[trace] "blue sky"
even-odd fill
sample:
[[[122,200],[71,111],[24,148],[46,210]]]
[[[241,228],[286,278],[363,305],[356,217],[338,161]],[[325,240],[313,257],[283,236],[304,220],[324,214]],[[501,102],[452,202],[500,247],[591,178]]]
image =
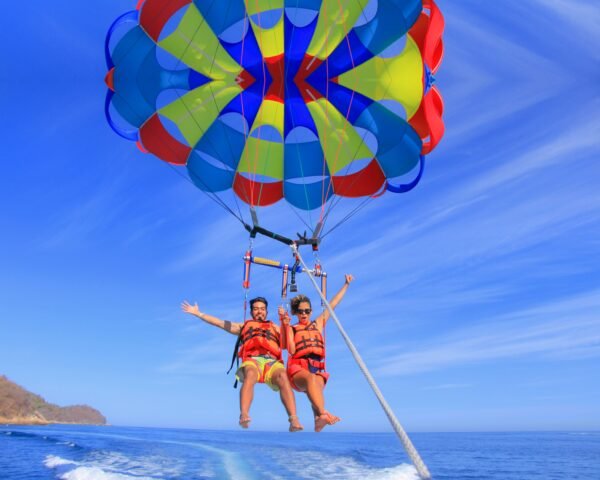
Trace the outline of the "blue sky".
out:
[[[445,101],[446,137],[430,157],[420,186],[407,195],[384,195],[326,238],[320,254],[335,292],[347,271],[357,277],[337,312],[401,422],[410,431],[599,429],[600,425],[600,205],[600,30],[600,8],[590,0],[541,0],[489,2],[439,0],[446,22],[446,56],[436,79]],[[247,235],[236,222],[167,165],[144,154],[112,132],[104,120],[104,36],[114,17],[135,6],[133,1],[98,1],[87,16],[65,0],[10,4],[2,34],[2,158],[0,228],[0,373],[57,404],[88,403],[100,409],[114,425],[236,429],[238,394],[226,372],[235,338],[180,313],[181,300],[198,301],[202,310],[236,321],[242,320],[241,258],[248,244]],[[328,368],[333,376],[326,392],[328,409],[343,418],[338,431],[390,431],[387,420],[332,323],[328,329]],[[276,395],[258,387],[252,412],[254,429],[281,430],[288,424]],[[276,305],[279,272],[255,268],[251,294],[264,294]],[[255,254],[289,261],[288,248],[260,239],[255,242]],[[311,415],[305,396],[297,396],[301,418],[308,424]],[[274,222],[290,222],[282,211],[267,218]],[[315,296],[306,278],[300,280],[301,290]]]

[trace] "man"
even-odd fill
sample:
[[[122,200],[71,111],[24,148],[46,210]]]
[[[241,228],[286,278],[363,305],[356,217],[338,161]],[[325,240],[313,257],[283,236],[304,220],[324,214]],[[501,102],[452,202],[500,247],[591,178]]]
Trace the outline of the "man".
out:
[[[237,355],[242,359],[242,363],[235,376],[242,384],[240,391],[240,416],[239,423],[242,428],[248,428],[251,421],[249,413],[254,393],[254,387],[256,383],[266,383],[273,391],[279,391],[281,400],[287,412],[290,425],[289,429],[292,433],[303,429],[296,414],[295,398],[281,357],[281,336],[279,326],[267,319],[267,313],[268,301],[262,297],[258,297],[250,301],[251,319],[241,323],[226,321],[205,313],[200,312],[197,303],[192,305],[185,301],[181,305],[184,312],[195,316],[209,324],[220,328],[234,335],[239,335],[242,343]]]

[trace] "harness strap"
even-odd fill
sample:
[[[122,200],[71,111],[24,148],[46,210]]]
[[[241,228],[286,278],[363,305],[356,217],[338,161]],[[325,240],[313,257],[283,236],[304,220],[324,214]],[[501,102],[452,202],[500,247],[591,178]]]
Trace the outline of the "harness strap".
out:
[[[296,351],[300,351],[312,347],[316,347],[324,349],[324,343],[322,340],[316,339],[317,338],[313,339],[302,338],[302,340],[296,343]]]
[[[319,371],[325,371],[325,363],[320,359],[315,358],[311,356],[308,356],[303,358],[307,360],[308,364]]]
[[[228,371],[227,370],[227,374],[229,374],[233,367],[237,359],[238,366],[239,364],[238,350],[241,342],[241,331],[238,336],[234,347],[233,354],[231,362],[231,364]],[[237,384],[237,379],[236,381],[236,386]],[[234,387],[235,389],[235,384]]]
[[[273,334],[271,330],[267,329],[255,328],[251,326],[248,330],[247,334],[244,334],[243,339],[244,343],[249,340],[256,337],[264,337],[265,339],[279,343],[279,339],[277,335]]]

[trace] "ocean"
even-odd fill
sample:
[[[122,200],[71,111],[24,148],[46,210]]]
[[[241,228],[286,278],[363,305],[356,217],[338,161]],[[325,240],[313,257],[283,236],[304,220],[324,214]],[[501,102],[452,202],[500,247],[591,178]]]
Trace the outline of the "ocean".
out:
[[[76,480],[152,480],[156,479],[215,480],[255,480],[308,479],[344,480],[348,479],[375,480],[419,480],[394,433],[340,433],[332,432],[291,434],[287,432],[221,431],[173,429],[78,426],[69,425],[38,427],[0,425],[0,479],[22,480],[51,479]],[[410,436],[435,480],[600,480],[600,432],[565,432],[517,433],[415,433]]]

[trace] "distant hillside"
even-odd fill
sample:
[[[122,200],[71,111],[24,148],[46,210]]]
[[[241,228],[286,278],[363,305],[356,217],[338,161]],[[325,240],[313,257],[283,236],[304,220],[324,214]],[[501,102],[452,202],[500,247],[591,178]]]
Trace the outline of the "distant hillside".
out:
[[[97,410],[86,405],[79,405],[63,407],[48,403],[40,396],[27,391],[4,376],[0,374],[0,423],[23,424],[38,424],[61,423],[88,424],[102,425],[106,424],[106,418]]]

